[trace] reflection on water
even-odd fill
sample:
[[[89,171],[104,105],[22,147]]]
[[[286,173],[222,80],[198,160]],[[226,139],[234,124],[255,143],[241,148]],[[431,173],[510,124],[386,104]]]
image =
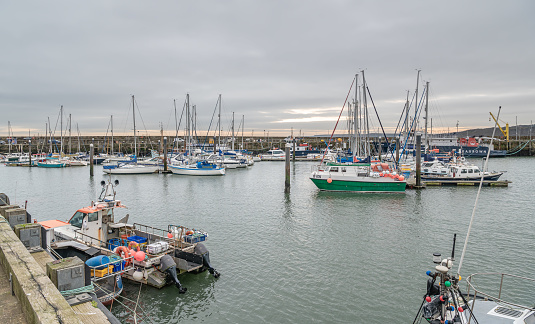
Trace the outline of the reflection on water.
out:
[[[311,163],[297,162],[291,165],[291,190],[284,194],[285,163],[261,162],[246,170],[231,170],[223,177],[189,177],[166,174],[118,176],[117,196],[127,207],[131,222],[143,223],[166,229],[168,224],[189,225],[209,232],[207,246],[213,266],[222,274],[218,280],[206,273],[180,275],[179,279],[189,292],[180,296],[173,285],[160,290],[142,286],[140,299],[152,323],[200,322],[213,323],[349,323],[411,322],[425,292],[425,271],[433,267],[431,257],[433,252],[450,253],[453,234],[458,233],[458,242],[464,242],[478,187],[436,187],[418,191],[409,190],[404,194],[381,194],[320,192],[309,178]],[[525,158],[492,159],[490,169],[507,171],[505,178],[514,182],[507,188],[483,188],[463,266],[464,277],[471,273],[499,271],[534,277],[526,260],[535,259],[535,239],[532,232],[535,225],[532,184],[535,180],[535,173],[525,172],[533,165],[533,159]],[[92,180],[87,168],[46,169],[10,168],[0,166],[1,191],[23,204],[27,199],[29,212],[38,220],[69,218],[80,207],[89,205],[100,192],[100,180],[108,180],[98,165]],[[137,298],[139,284],[125,284],[125,297]],[[125,307],[115,304],[111,311],[126,322],[128,316]],[[533,291],[520,292],[522,287],[514,286],[513,294],[533,297]],[[462,248],[459,243],[456,255],[460,255]]]

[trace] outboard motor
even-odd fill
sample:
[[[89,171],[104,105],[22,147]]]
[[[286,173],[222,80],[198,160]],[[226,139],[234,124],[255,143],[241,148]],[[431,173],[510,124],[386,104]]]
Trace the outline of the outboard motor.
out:
[[[183,287],[177,277],[176,266],[176,265],[172,257],[168,255],[164,255],[160,260],[160,269],[162,272],[166,272],[174,281],[176,286],[179,290],[179,293],[184,294],[187,290],[187,288]]]
[[[202,243],[198,243],[195,247],[194,252],[197,254],[201,255],[203,259],[203,266],[207,268],[208,268],[209,272],[216,278],[220,277],[220,273],[218,272],[211,266],[209,256],[209,252],[206,247]]]

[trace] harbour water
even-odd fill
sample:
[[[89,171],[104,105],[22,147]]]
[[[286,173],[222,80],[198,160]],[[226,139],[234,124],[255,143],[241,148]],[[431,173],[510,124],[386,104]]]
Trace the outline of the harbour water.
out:
[[[182,275],[178,278],[188,290],[183,296],[173,285],[160,290],[135,284],[126,284],[124,295],[135,300],[140,292],[137,322],[148,323],[386,323],[390,322],[411,323],[425,293],[426,271],[432,269],[432,252],[450,255],[453,234],[457,232],[456,270],[477,193],[477,187],[432,187],[422,190],[408,190],[403,194],[363,194],[319,192],[308,178],[312,163],[300,162],[291,165],[291,192],[284,194],[284,162],[261,162],[246,170],[228,170],[224,177],[191,177],[168,174],[114,176],[121,182],[117,188],[118,197],[126,206],[131,221],[164,228],[169,224],[192,226],[209,232],[207,245],[212,263],[222,276],[216,280],[207,273]],[[535,278],[532,263],[535,257],[535,219],[533,158],[491,159],[489,169],[509,171],[502,178],[514,182],[505,188],[483,187],[461,275],[465,277],[474,272],[505,272]],[[26,200],[28,210],[37,221],[52,219],[66,220],[80,207],[89,205],[100,192],[100,181],[107,179],[98,165],[91,180],[88,168],[44,169],[0,166],[0,192],[6,192],[13,202],[24,205]],[[115,302],[111,311],[124,323],[134,323],[132,312]],[[511,282],[512,296],[527,300],[530,305],[535,301],[535,289],[525,291]]]

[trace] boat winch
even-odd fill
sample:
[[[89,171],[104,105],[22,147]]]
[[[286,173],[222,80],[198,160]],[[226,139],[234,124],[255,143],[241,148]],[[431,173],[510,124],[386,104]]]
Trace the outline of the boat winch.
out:
[[[187,288],[183,287],[177,277],[176,266],[176,264],[171,256],[167,255],[165,255],[161,257],[160,262],[160,271],[165,272],[172,278],[175,283],[176,287],[179,289],[179,293],[184,294],[187,290]]]
[[[209,254],[209,252],[206,247],[202,243],[198,243],[195,247],[194,252],[197,254],[201,255],[203,260],[203,266],[207,268],[212,275],[216,278],[220,277],[220,273],[213,268],[210,263]]]

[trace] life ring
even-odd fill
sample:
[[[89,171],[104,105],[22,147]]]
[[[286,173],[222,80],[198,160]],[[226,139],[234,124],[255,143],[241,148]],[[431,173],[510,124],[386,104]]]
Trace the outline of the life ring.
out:
[[[114,249],[114,253],[118,254],[120,256],[124,259],[125,259],[125,266],[127,266],[131,264],[132,262],[132,254],[131,256],[130,251],[127,247],[123,246],[119,246]],[[123,255],[124,253],[124,257]]]
[[[140,247],[139,243],[138,243],[134,241],[130,241],[128,245],[129,249],[133,250],[136,249],[138,250],[136,251],[140,251]]]
[[[184,234],[187,235],[191,235],[195,233],[191,230],[188,231]]]
[[[460,157],[460,161],[463,162],[465,161],[465,157]]]

